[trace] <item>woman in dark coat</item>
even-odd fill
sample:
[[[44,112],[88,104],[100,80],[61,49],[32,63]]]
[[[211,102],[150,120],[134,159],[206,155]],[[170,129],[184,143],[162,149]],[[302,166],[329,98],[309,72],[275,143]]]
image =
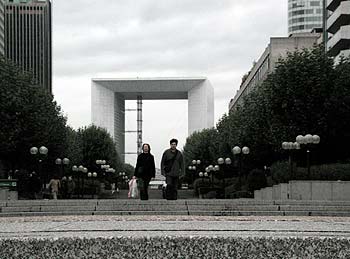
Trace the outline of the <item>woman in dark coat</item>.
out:
[[[138,180],[138,185],[140,192],[140,199],[143,200],[148,200],[148,188],[150,180],[155,177],[155,166],[154,157],[150,152],[151,149],[149,144],[144,143],[142,147],[142,153],[138,156],[134,175]]]

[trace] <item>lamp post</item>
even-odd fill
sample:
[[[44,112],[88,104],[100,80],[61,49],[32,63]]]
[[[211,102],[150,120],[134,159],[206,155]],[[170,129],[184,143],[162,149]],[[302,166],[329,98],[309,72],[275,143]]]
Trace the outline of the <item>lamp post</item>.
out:
[[[289,162],[290,176],[293,181],[294,178],[293,162],[292,159],[292,150],[299,150],[300,148],[300,144],[297,142],[282,142],[282,149],[287,150],[289,150]]]
[[[72,170],[74,174],[77,178],[78,194],[79,199],[81,196],[83,199],[83,195],[82,191],[84,183],[83,174],[86,173],[87,173],[88,169],[81,165],[79,166],[73,165],[72,168]],[[82,175],[82,184],[80,180],[80,179]]]
[[[127,177],[125,172],[120,172],[118,173],[120,180],[121,178],[120,182],[121,186],[120,186],[122,189],[123,181],[125,181],[125,177]],[[119,180],[118,181],[119,183]]]
[[[107,170],[106,168],[107,178],[109,183],[110,183],[112,195],[115,191],[115,182],[113,181],[114,177],[113,176],[115,173],[115,169],[111,167],[110,166]]]
[[[221,167],[224,167],[222,171],[223,173],[222,172],[223,178],[223,184],[224,200],[226,197],[226,190],[225,175],[225,171],[227,170],[225,170],[227,166],[231,165],[232,162],[230,158],[218,158],[218,161],[217,159],[219,169],[219,171]]]
[[[196,173],[199,168],[200,163],[201,165],[201,160],[192,160],[192,165],[188,166],[188,170],[191,171],[193,171],[193,173],[191,173],[191,177],[192,185],[192,187],[195,179],[195,177]]]
[[[73,165],[71,169],[73,173],[72,175],[77,178],[77,185],[76,185],[78,192],[78,197],[79,195],[79,182],[78,171],[78,167],[75,165]]]
[[[207,175],[208,178],[209,176],[209,180],[210,182],[211,188],[213,188],[213,175],[214,167],[213,165],[209,165],[209,166],[205,168],[205,172]]]
[[[92,189],[93,187],[92,194],[92,198],[94,198],[96,191],[94,183],[94,181],[97,177],[97,173],[95,172],[92,173],[90,172],[89,171],[87,175],[89,179],[92,179]]]
[[[70,162],[71,161],[67,158],[62,158],[64,159],[58,158],[55,160],[55,164],[59,166],[60,170],[60,176],[65,175],[65,166],[68,166]]]
[[[206,171],[204,172],[199,172],[198,176],[199,174],[199,176],[202,180],[202,187],[204,183],[204,178],[207,178],[208,176],[208,172]],[[200,192],[201,188],[198,188],[199,194],[198,192],[199,196],[200,198],[201,196],[201,190]]]
[[[81,172],[82,184],[82,193],[81,197],[84,198],[84,190],[85,192],[84,179],[86,175],[87,177],[88,169],[86,167],[80,166],[79,167],[79,171]]]
[[[39,155],[38,162],[38,168],[39,174],[41,178],[42,179],[44,178],[41,171],[42,171],[42,158],[44,158],[48,153],[48,148],[44,147],[46,146],[41,146],[39,149],[35,146],[30,148],[30,153],[34,156]],[[42,180],[43,181],[41,184],[43,189],[45,189],[45,184],[47,181],[47,177],[48,178],[46,174],[45,177],[46,179]]]
[[[308,179],[310,179],[310,154],[311,144],[319,144],[320,142],[320,138],[318,135],[314,135],[308,134],[304,136],[302,135],[298,135],[296,138],[296,142],[300,144],[300,145],[303,144],[306,146],[307,150],[307,165],[308,175]]]
[[[242,161],[243,159],[242,154],[244,155],[248,155],[250,153],[250,149],[249,148],[245,146],[242,148],[238,147],[240,146],[237,146],[233,147],[232,151],[234,155],[239,157],[239,185],[241,189],[241,183],[242,167]]]

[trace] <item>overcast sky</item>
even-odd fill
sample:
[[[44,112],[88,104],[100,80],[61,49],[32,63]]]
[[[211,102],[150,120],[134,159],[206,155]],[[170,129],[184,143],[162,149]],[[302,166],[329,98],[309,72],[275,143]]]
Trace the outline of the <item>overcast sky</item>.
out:
[[[60,0],[53,0],[53,92],[56,100],[68,118],[68,124],[76,129],[91,124],[91,78],[159,77],[207,77],[215,90],[215,124],[228,110],[228,105],[238,89],[243,75],[251,69],[253,61],[258,59],[268,44],[270,36],[287,36],[287,0],[165,0],[76,0],[72,1]],[[185,144],[187,133],[187,101],[163,101],[144,101],[143,110],[143,141],[150,143],[158,168],[163,150],[168,148],[170,138],[178,138],[180,149]],[[126,119],[126,130],[136,130],[136,113],[128,112]],[[131,134],[126,137],[126,152],[136,152],[136,136]],[[125,161],[134,165],[136,155],[127,155]],[[127,108],[136,108],[136,101],[127,101]]]

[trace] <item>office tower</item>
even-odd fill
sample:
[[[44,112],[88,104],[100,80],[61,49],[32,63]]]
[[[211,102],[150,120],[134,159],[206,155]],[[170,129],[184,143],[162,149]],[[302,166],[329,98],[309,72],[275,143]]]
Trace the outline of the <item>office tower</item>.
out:
[[[5,0],[5,56],[20,66],[23,70],[32,72],[34,77],[39,85],[43,86],[49,93],[52,93],[52,55],[51,32],[51,4],[50,0]]]
[[[287,52],[291,52],[297,49],[310,48],[314,46],[317,42],[321,35],[318,33],[303,33],[301,34],[296,34],[289,37],[274,37],[270,38],[270,42],[266,48],[264,52],[260,57],[257,62],[254,62],[253,66],[249,72],[243,77],[242,82],[239,89],[233,99],[230,100],[229,106],[229,110],[232,111],[236,110],[238,106],[243,104],[244,97],[247,95],[260,85],[267,77],[269,73],[273,72],[276,66],[278,59],[286,56]]]
[[[0,55],[3,55],[4,53],[4,10],[5,0],[0,0]]]
[[[323,28],[323,0],[288,0],[288,33],[289,35],[297,33],[305,33],[311,32],[315,28]]]
[[[327,50],[330,55],[335,57],[335,61],[338,62],[341,56],[350,56],[350,0],[332,0],[328,2],[327,9],[329,10],[330,14],[327,20],[327,30],[329,34],[329,38],[327,44]]]

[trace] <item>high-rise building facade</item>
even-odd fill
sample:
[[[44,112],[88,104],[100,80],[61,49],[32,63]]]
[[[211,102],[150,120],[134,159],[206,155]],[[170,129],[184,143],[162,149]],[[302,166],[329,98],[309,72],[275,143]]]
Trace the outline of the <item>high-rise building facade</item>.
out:
[[[42,86],[50,93],[52,93],[52,62],[51,9],[51,0],[5,0],[5,56],[23,68],[23,70],[32,72],[38,84]]]
[[[323,28],[324,6],[323,0],[288,0],[288,31],[289,35],[297,33],[301,33],[310,32],[315,28]]]
[[[329,38],[327,44],[327,50],[330,55],[335,57],[335,61],[338,62],[341,56],[350,56],[350,0],[328,0],[327,10],[331,13],[330,14],[327,20],[327,30]]]
[[[4,53],[4,21],[4,12],[5,0],[0,0],[0,55],[3,55]]]
[[[317,42],[320,37],[319,33],[302,33],[296,34],[289,37],[274,37],[270,38],[270,42],[261,56],[258,61],[254,63],[250,71],[243,77],[242,82],[239,89],[233,99],[230,100],[229,106],[229,110],[232,111],[236,110],[238,107],[244,103],[244,97],[256,89],[267,77],[269,73],[273,72],[276,66],[278,59],[286,56],[288,52],[292,52],[297,49],[310,48],[314,46]]]

